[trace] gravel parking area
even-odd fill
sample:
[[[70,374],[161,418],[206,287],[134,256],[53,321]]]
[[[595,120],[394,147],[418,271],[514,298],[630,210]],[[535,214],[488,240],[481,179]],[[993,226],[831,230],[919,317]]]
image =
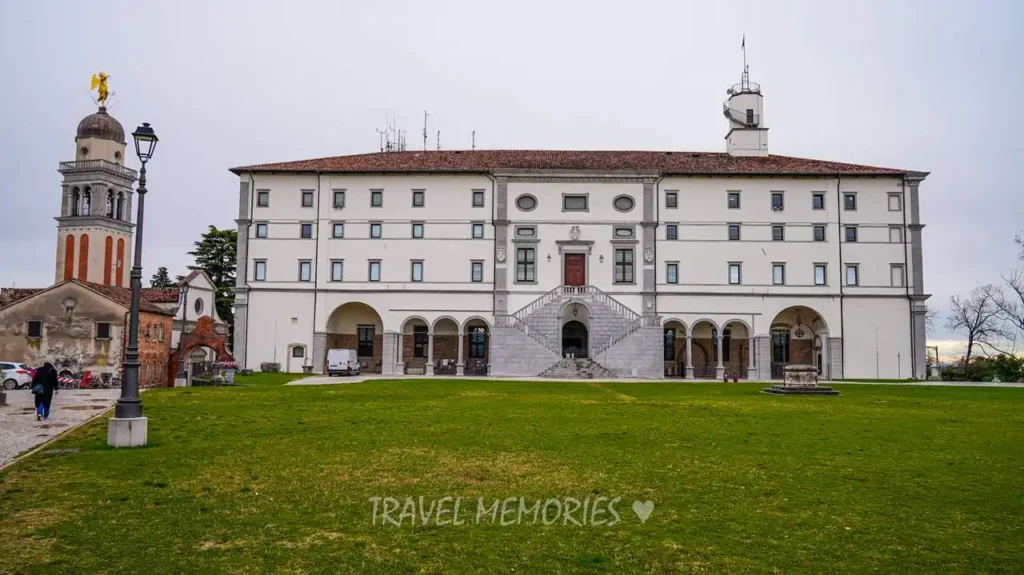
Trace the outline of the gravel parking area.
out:
[[[61,390],[54,397],[49,421],[36,421],[33,397],[29,390],[7,391],[7,405],[0,407],[0,467],[7,465],[20,453],[27,451],[40,444],[77,426],[89,419],[105,411],[115,403],[120,393],[120,389],[99,389],[95,390]]]

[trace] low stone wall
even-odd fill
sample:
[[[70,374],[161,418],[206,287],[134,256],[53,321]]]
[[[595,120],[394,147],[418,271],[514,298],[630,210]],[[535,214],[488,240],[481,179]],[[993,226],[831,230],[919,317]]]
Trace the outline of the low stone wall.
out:
[[[509,327],[494,327],[491,337],[490,344],[491,375],[506,376],[536,376],[559,360],[558,356],[515,328]]]
[[[664,378],[664,354],[663,331],[661,327],[647,327],[641,328],[596,357],[596,361],[619,377],[660,379]]]

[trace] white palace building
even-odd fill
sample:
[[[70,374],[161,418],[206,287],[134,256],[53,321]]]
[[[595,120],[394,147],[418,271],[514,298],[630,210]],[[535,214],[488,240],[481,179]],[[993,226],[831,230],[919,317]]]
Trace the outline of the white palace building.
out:
[[[240,179],[234,356],[249,369],[274,361],[286,370],[324,372],[328,348],[356,349],[365,372],[391,374],[668,378],[779,378],[786,363],[814,364],[824,379],[925,377],[925,321],[919,188],[927,173],[769,155],[760,87],[745,79],[728,91],[726,152],[509,150],[386,152],[232,168]]]

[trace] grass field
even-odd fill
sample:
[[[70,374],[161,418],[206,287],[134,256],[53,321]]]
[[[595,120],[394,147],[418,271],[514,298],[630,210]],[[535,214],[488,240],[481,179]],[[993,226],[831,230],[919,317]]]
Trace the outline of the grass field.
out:
[[[257,375],[232,388],[160,389],[143,394],[149,422],[149,446],[118,451],[105,446],[106,419],[75,431],[51,447],[78,452],[37,454],[0,473],[0,573],[484,573],[816,573],[821,572],[1018,573],[1024,570],[1024,389],[841,385],[842,397],[777,397],[762,395],[757,384],[475,382],[466,380],[416,380],[329,386],[282,387],[287,376]],[[618,496],[616,525],[529,521],[504,526],[486,513],[477,521],[478,497],[490,504],[508,498],[594,501]],[[398,527],[375,516],[370,497],[422,498],[426,505],[445,496],[461,497],[460,525],[413,524],[406,516]],[[644,524],[632,510],[633,501],[650,501],[655,507]]]

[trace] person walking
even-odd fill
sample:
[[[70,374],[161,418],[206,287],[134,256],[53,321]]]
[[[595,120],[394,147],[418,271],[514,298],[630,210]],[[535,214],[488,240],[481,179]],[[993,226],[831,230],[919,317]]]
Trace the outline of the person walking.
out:
[[[37,421],[49,419],[51,403],[58,386],[57,371],[51,363],[46,362],[43,366],[36,370],[32,382],[32,392],[34,395]]]

